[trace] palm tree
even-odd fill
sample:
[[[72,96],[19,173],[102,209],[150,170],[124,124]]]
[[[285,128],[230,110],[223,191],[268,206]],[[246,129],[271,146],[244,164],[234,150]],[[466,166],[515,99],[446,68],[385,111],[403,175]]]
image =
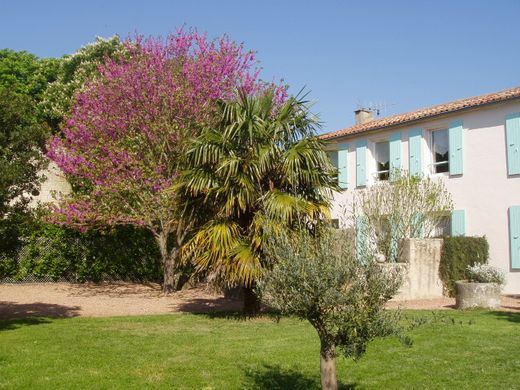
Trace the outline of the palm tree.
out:
[[[283,103],[277,104],[274,95],[271,91],[258,96],[249,96],[239,91],[236,101],[221,102],[218,125],[204,130],[187,154],[188,169],[183,173],[181,181],[187,194],[198,199],[210,210],[201,229],[196,233],[187,246],[197,270],[206,270],[213,280],[229,287],[238,286],[244,287],[244,310],[253,315],[260,307],[253,290],[256,281],[268,265],[263,250],[269,234],[276,234],[277,229],[287,229],[302,223],[312,226],[328,216],[332,191],[336,187],[333,168],[320,140],[315,136],[319,121],[309,111],[307,103],[298,97],[290,97]]]

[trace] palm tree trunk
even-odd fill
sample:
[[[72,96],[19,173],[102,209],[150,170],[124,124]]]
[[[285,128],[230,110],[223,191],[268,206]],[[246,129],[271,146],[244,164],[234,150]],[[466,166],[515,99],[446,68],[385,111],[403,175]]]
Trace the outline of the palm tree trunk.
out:
[[[322,340],[321,343],[320,358],[321,380],[322,390],[337,390],[338,388],[337,378],[336,371],[336,355],[335,346],[332,344]]]
[[[254,291],[254,285],[243,288],[244,302],[243,310],[245,315],[252,316],[256,316],[260,311],[260,301],[258,297]]]

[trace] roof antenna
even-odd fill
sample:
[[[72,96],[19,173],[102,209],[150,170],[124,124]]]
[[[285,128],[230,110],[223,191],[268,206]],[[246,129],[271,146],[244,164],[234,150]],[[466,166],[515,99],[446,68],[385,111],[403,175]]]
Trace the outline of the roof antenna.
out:
[[[366,109],[372,112],[378,117],[387,115],[389,107],[398,105],[395,103],[388,103],[384,101],[380,102],[370,102],[367,104],[361,104],[359,101],[357,105],[358,109]]]

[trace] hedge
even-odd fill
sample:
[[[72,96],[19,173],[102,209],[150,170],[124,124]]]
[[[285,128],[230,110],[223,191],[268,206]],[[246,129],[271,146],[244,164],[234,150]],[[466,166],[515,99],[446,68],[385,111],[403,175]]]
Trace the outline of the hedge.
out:
[[[455,281],[467,279],[467,266],[470,265],[487,263],[489,255],[489,246],[486,237],[470,237],[458,236],[456,237],[443,237],[444,243],[441,258],[439,274],[445,289],[449,296],[455,296]]]
[[[50,278],[54,280],[63,279],[82,282],[87,281],[116,280],[143,281],[160,281],[162,277],[162,271],[160,263],[160,256],[154,239],[150,232],[144,229],[130,226],[122,226],[103,231],[94,230],[84,233],[65,227],[35,222],[21,239],[23,245],[19,251],[16,262],[12,261],[12,256],[5,257],[0,266],[0,277],[9,277],[22,280],[29,276]]]

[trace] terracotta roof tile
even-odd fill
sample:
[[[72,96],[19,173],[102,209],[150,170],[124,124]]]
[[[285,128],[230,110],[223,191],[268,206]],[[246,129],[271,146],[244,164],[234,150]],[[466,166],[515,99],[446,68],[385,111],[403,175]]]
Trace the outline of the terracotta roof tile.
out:
[[[411,122],[457,111],[518,98],[520,98],[520,87],[489,94],[458,100],[406,113],[391,116],[384,118],[374,120],[337,131],[324,134],[319,137],[322,139],[333,139],[338,137],[360,133],[368,131],[386,128],[392,126],[404,124]]]

